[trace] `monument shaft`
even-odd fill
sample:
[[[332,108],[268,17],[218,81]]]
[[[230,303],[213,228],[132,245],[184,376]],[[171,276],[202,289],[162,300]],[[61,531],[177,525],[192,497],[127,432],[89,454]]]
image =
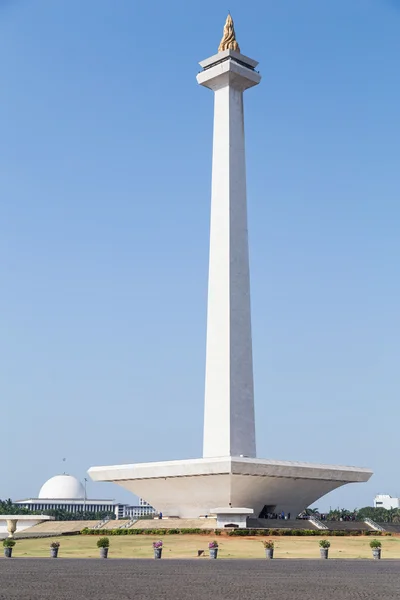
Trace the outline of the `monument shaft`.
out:
[[[246,181],[243,91],[249,87],[257,84],[260,78],[250,65],[246,66],[236,57],[246,58],[236,52],[226,51],[218,54],[218,64],[207,66],[212,59],[207,60],[205,69],[198,77],[198,82],[214,91],[214,118],[209,270],[204,435],[203,458],[225,456],[256,457],[253,378],[251,320],[249,262],[247,220]],[[221,64],[221,53],[225,57]]]

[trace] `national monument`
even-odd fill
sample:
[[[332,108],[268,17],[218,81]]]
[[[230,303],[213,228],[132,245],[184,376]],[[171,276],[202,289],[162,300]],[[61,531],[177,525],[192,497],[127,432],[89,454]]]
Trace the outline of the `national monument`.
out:
[[[369,469],[256,458],[249,267],[243,98],[244,91],[259,84],[262,76],[256,71],[257,62],[241,53],[236,37],[232,17],[228,15],[218,53],[200,63],[202,70],[197,77],[197,83],[214,91],[214,119],[207,334],[203,459],[95,467],[88,471],[94,481],[114,482],[143,498],[165,516],[196,517],[214,514],[253,515],[257,517],[264,512],[289,512],[294,516],[325,494],[348,483],[368,481],[372,474]]]

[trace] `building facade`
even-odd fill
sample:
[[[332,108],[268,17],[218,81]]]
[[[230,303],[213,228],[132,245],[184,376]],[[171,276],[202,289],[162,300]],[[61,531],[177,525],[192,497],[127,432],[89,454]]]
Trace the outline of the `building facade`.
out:
[[[117,516],[120,514],[122,505],[114,501],[116,500],[76,499],[66,498],[52,499],[30,498],[31,499],[19,500],[14,503],[32,511],[36,511],[63,510],[70,513],[92,512],[96,513],[107,512],[112,512]]]
[[[128,517],[132,519],[139,518],[148,518],[155,517],[157,514],[156,510],[152,506],[142,499],[140,497],[139,502],[139,506],[135,505],[118,504],[118,517],[119,519]]]
[[[116,519],[131,518],[149,517],[157,515],[155,509],[142,499],[139,499],[139,505],[130,505],[116,502],[115,500],[105,499],[90,499],[86,497],[86,492],[84,487],[80,481],[71,475],[63,474],[54,477],[47,481],[42,487],[37,498],[31,498],[17,501],[13,503],[34,512],[46,512],[50,510],[62,510],[72,514],[87,513],[113,513]]]
[[[377,508],[383,508],[388,510],[392,509],[396,509],[400,508],[400,498],[395,498],[390,496],[390,495],[381,494],[374,497],[374,507]]]

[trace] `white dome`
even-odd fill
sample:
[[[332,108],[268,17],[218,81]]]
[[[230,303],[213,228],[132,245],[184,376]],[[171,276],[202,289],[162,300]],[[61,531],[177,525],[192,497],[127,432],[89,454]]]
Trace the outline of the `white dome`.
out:
[[[50,479],[41,487],[38,498],[41,499],[77,499],[75,500],[84,499],[85,494],[83,486],[79,480],[72,476],[63,474],[55,476]]]

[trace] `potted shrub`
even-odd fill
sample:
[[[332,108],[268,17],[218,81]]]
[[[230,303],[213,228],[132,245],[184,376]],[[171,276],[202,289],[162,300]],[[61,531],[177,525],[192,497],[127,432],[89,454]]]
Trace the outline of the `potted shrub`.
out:
[[[108,552],[110,543],[108,537],[102,537],[97,540],[97,546],[100,550],[100,558],[104,558],[105,560],[108,556]]]
[[[11,538],[7,538],[3,540],[4,554],[5,557],[7,558],[11,558],[12,556],[12,550],[15,545],[16,542],[12,539]]]
[[[320,550],[320,557],[323,559],[328,559],[328,553],[330,546],[330,541],[325,539],[321,539],[319,542]]]
[[[380,541],[376,539],[372,539],[370,543],[370,546],[372,550],[373,559],[381,559],[381,547],[382,545]]]
[[[162,555],[163,542],[160,540],[153,542],[154,558],[157,559],[161,559]]]
[[[51,558],[57,558],[58,556],[58,551],[60,546],[60,542],[56,541],[53,541],[50,545],[50,554]]]
[[[264,540],[263,543],[265,550],[266,558],[269,559],[273,559],[274,549],[274,541],[270,540]]]
[[[218,553],[218,542],[214,540],[214,541],[209,542],[208,546],[209,550],[209,555],[211,559],[217,559]]]

